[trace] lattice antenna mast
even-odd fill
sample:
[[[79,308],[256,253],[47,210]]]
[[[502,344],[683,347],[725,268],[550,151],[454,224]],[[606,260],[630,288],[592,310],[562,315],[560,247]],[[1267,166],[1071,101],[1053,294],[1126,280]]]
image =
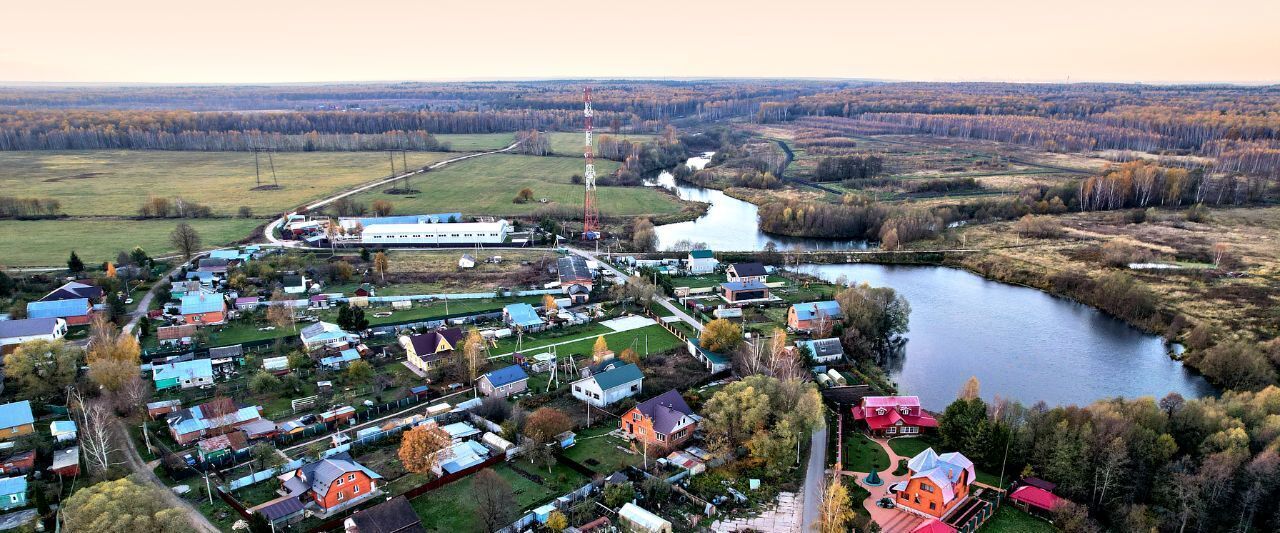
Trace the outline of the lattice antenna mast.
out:
[[[582,237],[585,240],[593,240],[599,238],[599,213],[595,202],[596,190],[596,176],[594,164],[594,154],[592,134],[593,130],[593,110],[591,104],[591,88],[587,86],[584,90],[584,117],[585,121],[584,148],[585,167],[584,174],[584,229]]]

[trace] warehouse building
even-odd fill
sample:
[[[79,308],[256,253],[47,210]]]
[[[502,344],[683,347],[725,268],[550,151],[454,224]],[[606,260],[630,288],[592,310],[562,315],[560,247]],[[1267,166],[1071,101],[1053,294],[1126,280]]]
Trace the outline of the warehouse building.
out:
[[[510,225],[505,219],[492,222],[481,222],[394,224],[378,224],[364,228],[359,237],[359,242],[364,245],[385,246],[411,245],[424,246],[449,246],[505,243],[511,230]]]

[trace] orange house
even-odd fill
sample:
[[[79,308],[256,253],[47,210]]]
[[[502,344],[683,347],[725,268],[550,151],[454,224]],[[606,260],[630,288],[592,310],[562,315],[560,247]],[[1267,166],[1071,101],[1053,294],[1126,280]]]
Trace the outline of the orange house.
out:
[[[346,453],[341,453],[305,465],[281,476],[286,491],[291,494],[299,494],[312,501],[326,514],[350,507],[382,493],[377,487],[377,480],[383,479],[380,475],[356,462]]]
[[[186,324],[207,325],[225,323],[226,303],[221,294],[200,291],[183,295],[181,300],[180,311]]]
[[[954,452],[938,455],[930,447],[908,461],[909,477],[907,481],[896,483],[890,487],[890,492],[896,493],[895,501],[899,507],[913,513],[936,518],[942,518],[969,496],[970,486],[975,481],[975,472],[973,463],[959,452]]]
[[[676,390],[671,390],[637,405],[622,417],[621,429],[628,437],[657,446],[673,447],[679,445],[690,438],[697,426],[697,417]]]

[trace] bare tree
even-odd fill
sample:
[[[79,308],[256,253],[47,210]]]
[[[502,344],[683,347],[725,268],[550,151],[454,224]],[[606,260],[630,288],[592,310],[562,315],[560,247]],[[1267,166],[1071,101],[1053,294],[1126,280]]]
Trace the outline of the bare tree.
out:
[[[115,420],[109,409],[97,402],[87,403],[79,390],[74,388],[68,388],[68,398],[77,426],[77,432],[82,453],[91,470],[95,472],[102,472],[121,462],[112,462],[112,455],[119,451],[111,427]]]
[[[197,231],[188,224],[184,222],[178,224],[170,234],[170,242],[188,262],[197,253],[201,246],[201,239]]]

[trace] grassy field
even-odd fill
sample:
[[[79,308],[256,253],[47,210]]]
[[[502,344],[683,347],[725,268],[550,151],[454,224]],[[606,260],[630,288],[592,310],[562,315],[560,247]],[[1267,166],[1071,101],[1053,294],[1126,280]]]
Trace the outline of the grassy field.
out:
[[[491,133],[489,134],[440,134],[434,135],[440,142],[448,142],[452,151],[490,151],[504,148],[514,142],[515,133]]]
[[[169,235],[178,222],[174,220],[118,220],[64,219],[59,220],[17,221],[10,220],[0,221],[0,250],[5,250],[0,262],[7,267],[40,266],[58,266],[64,264],[73,249],[87,265],[115,259],[117,252],[140,246],[153,256],[167,255],[176,251],[169,241]],[[201,236],[205,248],[231,243],[248,236],[263,221],[254,219],[203,219],[187,221]]]
[[[421,519],[423,527],[429,531],[452,532],[483,530],[471,496],[475,474],[412,500],[411,504]],[[555,465],[549,475],[545,468],[539,468],[524,461],[519,461],[515,465],[527,472],[543,477],[543,484],[538,484],[520,475],[508,464],[501,464],[491,469],[512,486],[518,508],[512,511],[520,514],[542,503],[579,487],[587,481],[583,476],[559,464]]]
[[[643,455],[627,453],[617,447],[630,448],[630,444],[620,438],[608,435],[612,430],[617,429],[617,423],[607,423],[605,425],[583,430],[577,432],[576,444],[564,452],[565,456],[586,466],[601,475],[607,475],[626,467],[643,463]]]
[[[846,438],[842,469],[859,472],[870,472],[874,468],[878,471],[884,471],[890,467],[888,456],[878,444],[860,433],[853,433]]]
[[[182,198],[210,206],[215,214],[234,215],[240,206],[248,206],[258,215],[277,213],[304,203],[389,174],[388,155],[381,152],[304,152],[275,154],[273,158],[281,189],[255,191],[254,155],[247,152],[103,151],[36,151],[0,153],[0,188],[6,196],[55,198],[60,201],[64,213],[72,215],[134,215],[148,195]],[[457,155],[448,153],[408,152],[407,162],[411,169]],[[271,173],[263,156],[264,183],[270,183]],[[401,158],[396,156],[396,167],[400,170]]]
[[[457,163],[429,173],[415,181],[414,187],[423,192],[407,196],[389,196],[380,191],[370,191],[357,196],[358,200],[368,202],[381,198],[392,200],[398,213],[423,213],[461,211],[468,215],[514,216],[530,214],[545,206],[562,205],[576,209],[582,204],[583,186],[571,183],[571,175],[582,173],[582,161],[570,158],[498,154]],[[649,188],[637,187],[601,187],[597,195],[600,210],[603,216],[630,216],[642,214],[667,214],[680,212],[680,205],[675,198]],[[525,187],[531,188],[535,201],[518,205],[512,201],[518,192]],[[607,161],[597,161],[597,172],[602,175],[613,172],[618,163]]]
[[[599,335],[603,334],[609,349],[617,353],[629,347],[633,349],[643,358],[646,353],[646,340],[649,354],[654,354],[672,350],[682,345],[681,341],[659,325],[652,325],[627,331],[610,333],[607,327],[594,324],[576,334],[530,342],[526,340],[523,345],[523,353],[535,353],[539,348],[555,344],[559,355],[572,354],[585,355],[591,353],[595,342]],[[499,348],[490,352],[498,354],[508,353],[513,346],[513,341],[506,339],[499,343]]]
[[[981,533],[1052,533],[1059,530],[1051,524],[1033,516],[1010,505],[1004,505],[999,508],[994,516],[977,531]]]

